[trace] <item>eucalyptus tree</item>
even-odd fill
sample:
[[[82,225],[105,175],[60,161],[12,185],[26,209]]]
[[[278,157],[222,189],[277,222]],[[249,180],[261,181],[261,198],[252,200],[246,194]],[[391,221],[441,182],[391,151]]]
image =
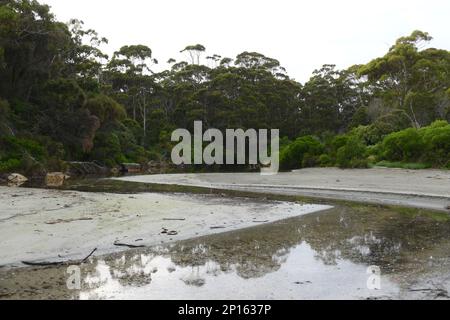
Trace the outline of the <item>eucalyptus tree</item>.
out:
[[[382,99],[384,107],[388,112],[398,110],[405,114],[413,127],[420,127],[430,123],[433,119],[445,117],[445,113],[450,104],[446,91],[450,88],[450,52],[446,50],[439,50],[434,48],[422,49],[433,39],[428,33],[421,31],[414,31],[411,35],[399,38],[385,56],[373,60],[359,69],[360,76],[365,76],[371,86],[374,96]]]
[[[206,49],[203,45],[199,44],[195,44],[197,45],[190,45],[186,46],[183,50],[180,51],[180,53],[187,53],[190,58],[192,64],[195,64],[200,65],[200,60],[201,56],[206,50]]]
[[[148,46],[142,45],[121,46],[120,50],[115,52],[111,60],[106,67],[107,79],[107,83],[111,85],[113,91],[117,96],[119,100],[127,106],[132,109],[133,119],[137,120],[139,114],[141,120],[144,140],[147,135],[147,120],[150,97],[152,95],[154,82],[151,75],[153,72],[151,67],[159,63],[152,55],[152,51]]]

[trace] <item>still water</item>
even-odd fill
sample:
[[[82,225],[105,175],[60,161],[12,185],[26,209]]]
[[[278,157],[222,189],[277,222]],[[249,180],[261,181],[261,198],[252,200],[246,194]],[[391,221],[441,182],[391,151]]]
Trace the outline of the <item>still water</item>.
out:
[[[184,241],[166,246],[132,250],[92,259],[81,266],[81,290],[69,290],[66,283],[69,276],[66,266],[0,270],[0,298],[12,298],[107,299],[410,299],[447,299],[450,288],[450,218],[447,214],[405,209],[394,209],[372,206],[355,205],[351,206],[338,206],[332,209],[257,227]],[[367,281],[378,274],[371,274],[370,265],[380,269],[379,287],[376,291]]]

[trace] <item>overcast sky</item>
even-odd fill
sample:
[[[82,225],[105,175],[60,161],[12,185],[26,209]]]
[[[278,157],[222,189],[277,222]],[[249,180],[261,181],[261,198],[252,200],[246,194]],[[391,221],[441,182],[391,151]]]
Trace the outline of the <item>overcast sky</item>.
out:
[[[340,68],[367,62],[385,53],[398,37],[410,34],[413,30],[418,29],[429,32],[434,38],[431,46],[450,50],[450,0],[376,0],[371,1],[357,0],[271,0],[75,0],[40,0],[51,6],[58,19],[67,22],[71,17],[83,20],[87,28],[93,28],[110,41],[105,50],[109,54],[124,45],[145,44],[152,48],[154,55],[161,63],[171,58],[187,60],[179,51],[189,44],[204,44],[208,54],[217,54],[233,58],[242,51],[256,51],[279,60],[291,77],[303,82],[309,78],[312,71],[324,64],[335,64]]]

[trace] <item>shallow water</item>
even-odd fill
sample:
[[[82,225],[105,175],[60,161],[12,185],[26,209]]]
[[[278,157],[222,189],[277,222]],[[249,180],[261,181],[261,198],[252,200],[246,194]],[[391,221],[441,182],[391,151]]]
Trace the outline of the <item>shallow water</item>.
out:
[[[11,298],[110,299],[345,299],[404,299],[408,298],[431,299],[447,299],[450,288],[450,219],[444,214],[412,210],[395,210],[386,208],[355,205],[350,207],[341,206],[325,211],[257,227],[179,242],[168,246],[131,250],[125,252],[92,259],[81,266],[81,290],[68,290],[66,282],[69,276],[66,266],[7,270],[0,271],[0,298]],[[378,266],[381,272],[380,290],[370,290],[366,282],[372,274],[368,273],[368,266]]]

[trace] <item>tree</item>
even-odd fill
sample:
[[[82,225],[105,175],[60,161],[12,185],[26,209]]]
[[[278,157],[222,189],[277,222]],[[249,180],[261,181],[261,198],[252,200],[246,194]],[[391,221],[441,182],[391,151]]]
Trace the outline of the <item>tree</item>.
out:
[[[199,44],[195,44],[197,45],[190,45],[188,46],[184,49],[179,52],[183,53],[187,53],[189,56],[191,60],[191,63],[194,64],[200,65],[200,58],[202,54],[206,51],[206,49],[203,45]]]
[[[450,104],[444,93],[450,86],[450,52],[433,48],[421,50],[422,46],[433,39],[427,32],[415,31],[409,36],[400,38],[384,57],[378,58],[363,66],[359,70],[359,75],[367,77],[373,93],[375,97],[380,97],[388,110],[400,109],[409,118],[411,125],[417,128],[427,124],[437,117],[442,117],[443,111]]]

